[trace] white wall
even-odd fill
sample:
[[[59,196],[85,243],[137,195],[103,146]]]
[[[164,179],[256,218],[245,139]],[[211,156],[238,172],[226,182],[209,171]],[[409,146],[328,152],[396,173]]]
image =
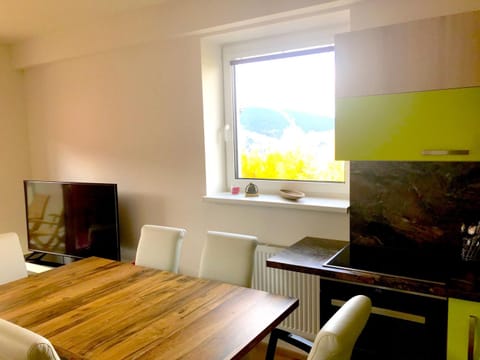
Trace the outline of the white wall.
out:
[[[137,13],[83,29],[73,29],[68,32],[53,34],[51,38],[34,39],[16,47],[16,66],[25,68],[25,92],[30,137],[32,172],[34,178],[66,180],[115,182],[119,191],[122,251],[125,260],[133,257],[141,224],[151,223],[185,227],[188,231],[182,253],[181,272],[196,274],[206,230],[210,229],[255,234],[266,243],[290,245],[306,235],[347,240],[349,235],[348,215],[284,209],[212,204],[202,200],[206,187],[202,85],[201,39],[204,35],[291,19],[325,11],[325,7],[341,8],[345,1],[281,0],[188,0],[167,3],[166,7],[147,13]],[[360,25],[365,15],[360,4],[355,9],[355,21]],[[415,7],[411,0],[406,8],[413,17]],[[429,8],[436,8],[433,0]],[[167,15],[162,9],[170,10]]]
[[[25,84],[30,133],[32,172],[35,178],[67,180],[117,182],[119,193],[122,249],[125,260],[133,257],[141,224],[151,223],[185,227],[188,231],[182,254],[181,271],[188,273],[196,273],[206,231],[210,229],[255,234],[264,242],[288,245],[308,235],[348,240],[348,215],[343,215],[305,211],[211,204],[203,201],[206,189],[201,60],[201,37],[198,33],[202,26],[223,25],[226,21],[241,20],[284,9],[292,1],[280,2],[266,10],[245,7],[239,2],[232,8],[221,6],[216,19],[206,16],[204,25],[199,25],[192,35],[183,35],[184,30],[190,30],[192,22],[198,24],[198,13],[210,13],[197,2],[189,2],[190,11],[167,21],[185,24],[185,29],[175,29],[175,33],[157,34],[148,43],[131,45],[93,54],[73,56],[27,68],[25,72]],[[136,23],[125,23],[141,34],[145,29]],[[77,29],[72,36],[84,40]],[[30,41],[32,52],[39,48]],[[122,40],[113,38],[112,43]],[[63,52],[61,47],[55,54]]]
[[[0,46],[0,122],[1,126],[0,137],[0,232],[16,231],[22,239],[26,239],[26,229],[23,187],[23,180],[30,177],[30,167],[28,155],[27,129],[24,103],[23,99],[22,72],[13,70],[11,63],[10,49],[6,46]],[[22,240],[22,246],[26,251],[26,243]]]
[[[201,238],[204,211],[202,200],[205,186],[201,92],[197,41],[167,41],[59,62],[26,70],[25,78],[26,96],[28,101],[32,167],[34,177],[44,179],[111,182],[118,183],[122,244],[126,250],[134,251],[141,224],[149,223],[186,227],[190,233],[184,244],[188,253],[190,239]],[[134,253],[125,252],[126,258],[132,258]]]

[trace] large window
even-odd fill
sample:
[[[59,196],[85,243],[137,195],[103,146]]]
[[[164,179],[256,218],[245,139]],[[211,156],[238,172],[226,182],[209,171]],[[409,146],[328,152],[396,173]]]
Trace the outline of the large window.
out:
[[[230,185],[243,185],[247,182],[254,182],[267,191],[273,191],[286,186],[307,192],[324,193],[341,193],[345,184],[346,164],[342,161],[335,161],[334,156],[335,67],[334,62],[334,46],[328,45],[268,53],[259,53],[248,56],[239,56],[238,53],[226,51],[224,57],[226,100],[227,158]]]

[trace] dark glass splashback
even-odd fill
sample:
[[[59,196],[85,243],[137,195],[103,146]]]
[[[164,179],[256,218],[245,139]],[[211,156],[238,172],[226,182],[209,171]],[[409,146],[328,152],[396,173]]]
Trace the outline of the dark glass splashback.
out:
[[[391,254],[397,258],[402,256],[405,261],[429,259],[441,261],[459,259],[462,245],[461,225],[476,225],[480,219],[480,163],[475,162],[351,162],[350,206],[350,215],[352,257],[378,253],[380,261],[390,262],[390,258],[384,254]]]

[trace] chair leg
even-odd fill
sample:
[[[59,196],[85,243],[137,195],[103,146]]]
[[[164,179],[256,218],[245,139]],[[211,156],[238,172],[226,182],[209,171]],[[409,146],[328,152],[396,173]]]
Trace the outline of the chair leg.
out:
[[[308,353],[311,351],[313,344],[312,342],[302,337],[281,329],[275,328],[271,332],[268,346],[265,359],[268,360],[273,360],[275,353],[278,340],[280,339]]]
[[[278,340],[279,334],[280,329],[274,328],[276,329],[273,329],[270,335],[269,342],[267,348],[265,360],[274,360],[274,357]]]

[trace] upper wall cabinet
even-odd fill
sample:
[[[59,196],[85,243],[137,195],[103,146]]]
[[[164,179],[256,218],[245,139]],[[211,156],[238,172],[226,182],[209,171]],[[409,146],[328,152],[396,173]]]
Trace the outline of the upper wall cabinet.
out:
[[[340,160],[406,160],[443,161],[480,161],[480,11],[459,14],[336,35],[335,41],[336,61],[336,158]]]

